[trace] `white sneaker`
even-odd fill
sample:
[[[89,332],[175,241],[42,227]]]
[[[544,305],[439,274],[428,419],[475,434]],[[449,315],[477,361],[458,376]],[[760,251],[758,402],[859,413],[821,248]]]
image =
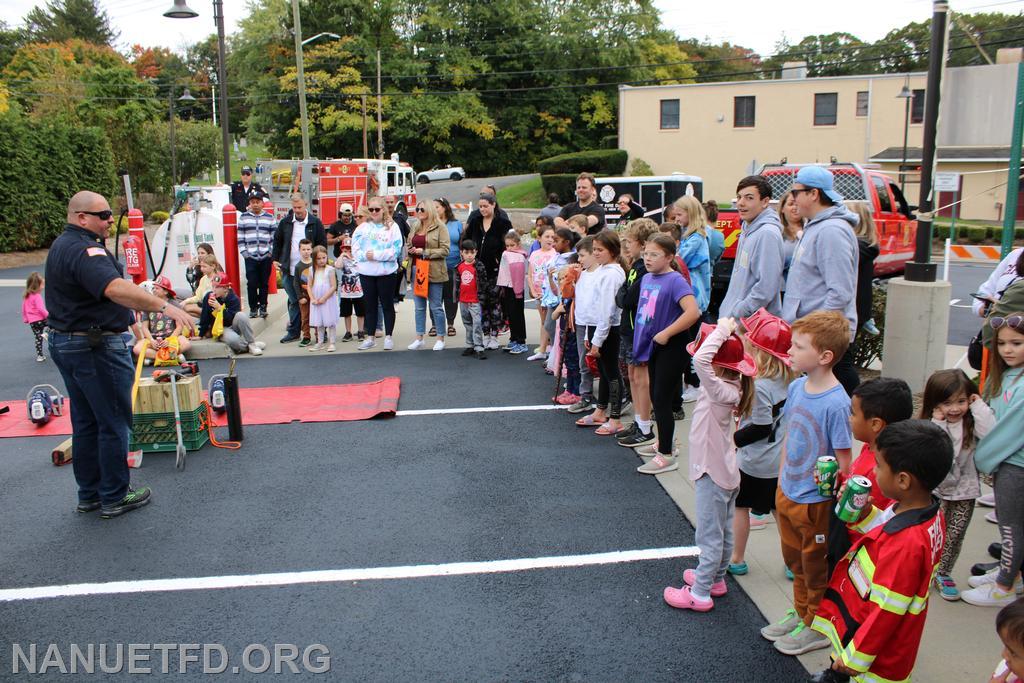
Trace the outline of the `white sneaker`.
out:
[[[424,343],[422,339],[417,339],[407,346],[407,350],[417,350],[423,347]]]
[[[973,588],[977,588],[992,584],[994,585],[998,576],[999,568],[996,568],[980,576],[972,576],[968,578],[968,585]],[[1014,592],[1018,594],[1024,593],[1024,581],[1018,573],[1014,583]]]
[[[993,509],[985,515],[985,520],[993,524],[998,524],[998,521],[995,510]]]
[[[485,349],[490,350],[497,350],[501,347],[496,336],[490,336],[485,344]]]
[[[326,351],[329,352],[335,352],[336,348],[335,344],[332,343],[327,346]]]
[[[647,463],[638,467],[637,470],[639,473],[650,474],[659,474],[669,472],[678,469],[677,457],[673,456],[666,456],[659,453]]]
[[[263,350],[254,343],[248,345],[248,350],[250,354],[255,356],[259,356],[263,354]]]
[[[682,399],[684,403],[691,403],[696,401],[699,397],[700,391],[699,387],[695,387],[687,385],[683,393]]]
[[[977,504],[982,506],[991,508],[995,507],[995,498],[994,493],[990,492],[981,496],[976,500]]]
[[[989,607],[1000,607],[1011,604],[1016,601],[1016,594],[1013,590],[1009,591],[1003,591],[994,583],[989,583],[979,587],[968,590],[961,593],[961,599],[965,602],[976,606]]]
[[[432,350],[435,351],[439,351],[444,350],[445,346],[443,339],[438,339],[435,343]]]
[[[257,341],[253,343],[260,349],[263,350],[266,348],[266,343],[261,341]]]
[[[357,348],[357,350],[367,350],[375,347],[376,345],[374,338],[371,336],[365,339]]]
[[[538,351],[531,355],[526,359],[529,361],[536,361],[547,360],[548,354],[544,352]]]
[[[322,346],[318,341],[317,343],[310,346],[306,349],[310,352],[316,352],[320,351],[323,347]]]
[[[385,336],[383,346],[384,350],[393,350],[394,346],[393,340],[391,336]]]

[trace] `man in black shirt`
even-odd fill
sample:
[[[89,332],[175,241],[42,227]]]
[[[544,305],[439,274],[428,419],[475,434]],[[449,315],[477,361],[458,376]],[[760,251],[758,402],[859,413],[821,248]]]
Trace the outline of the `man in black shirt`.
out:
[[[588,223],[587,234],[592,235],[598,233],[606,227],[605,212],[602,206],[596,202],[596,183],[595,178],[592,174],[584,172],[578,176],[576,186],[577,201],[563,207],[555,221],[555,228],[570,228],[567,219],[576,215],[586,215]]]
[[[230,187],[231,189],[231,202],[239,212],[243,212],[247,211],[250,198],[255,195],[263,195],[265,194],[260,184],[252,181],[252,167],[246,166],[241,169],[241,180],[232,182]]]
[[[73,470],[78,486],[78,513],[100,511],[105,520],[148,504],[151,493],[148,487],[131,488],[127,457],[132,419],[131,391],[134,379],[134,369],[130,352],[123,335],[134,320],[132,311],[161,312],[187,330],[195,332],[194,319],[181,309],[123,279],[123,267],[103,245],[114,219],[107,200],[97,193],[84,191],[74,194],[68,205],[66,230],[52,243],[45,267],[45,296],[52,333],[49,339],[49,352],[65,383],[71,406]]]
[[[357,226],[353,214],[353,208],[351,204],[347,203],[343,203],[339,209],[338,216],[338,220],[331,224],[327,229],[326,239],[328,246],[333,246],[333,253],[335,258],[340,257],[341,252],[342,238],[347,235],[350,238]]]

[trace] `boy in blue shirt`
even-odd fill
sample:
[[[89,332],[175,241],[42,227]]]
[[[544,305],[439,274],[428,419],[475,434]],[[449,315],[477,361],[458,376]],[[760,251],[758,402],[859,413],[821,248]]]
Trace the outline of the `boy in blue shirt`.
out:
[[[765,627],[760,631],[766,639],[774,641],[776,649],[785,654],[796,655],[830,646],[829,639],[809,628],[828,585],[827,540],[830,508],[834,499],[819,494],[815,478],[817,458],[824,456],[835,456],[842,474],[848,474],[851,462],[850,398],[831,370],[850,345],[847,319],[839,312],[818,310],[792,323],[791,359],[793,371],[807,373],[790,384],[784,411],[788,424],[781,462],[776,502],[779,533],[784,561],[793,574],[794,607],[778,622]]]

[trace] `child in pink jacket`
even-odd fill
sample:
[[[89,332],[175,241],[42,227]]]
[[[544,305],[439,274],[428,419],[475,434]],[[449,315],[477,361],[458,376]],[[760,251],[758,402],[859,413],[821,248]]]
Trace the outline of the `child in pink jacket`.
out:
[[[731,318],[719,320],[717,327],[702,323],[698,339],[687,346],[687,350],[693,357],[694,368],[700,379],[700,393],[694,410],[689,437],[690,478],[695,484],[697,516],[695,537],[700,553],[698,568],[684,570],[682,588],[667,587],[664,591],[664,600],[673,607],[705,612],[714,606],[712,598],[726,595],[725,577],[732,550],[732,525],[740,479],[732,437],[737,415],[749,414],[754,396],[753,377],[756,373],[756,364],[735,332],[736,322]]]
[[[42,362],[46,360],[41,349],[44,337],[44,332],[47,326],[48,313],[41,293],[44,285],[44,280],[39,272],[31,272],[26,281],[26,286],[23,296],[22,314],[24,322],[29,325],[35,338],[36,362]]]
[[[527,275],[527,256],[521,247],[518,233],[513,230],[504,235],[505,248],[499,264],[497,284],[501,291],[502,308],[509,322],[510,341],[504,351],[517,355],[527,351],[524,303],[524,293]]]

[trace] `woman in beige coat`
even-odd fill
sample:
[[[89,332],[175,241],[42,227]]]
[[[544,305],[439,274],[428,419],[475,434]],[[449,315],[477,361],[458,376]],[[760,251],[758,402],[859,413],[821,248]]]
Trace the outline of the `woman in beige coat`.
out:
[[[430,201],[424,201],[417,204],[415,211],[419,223],[410,239],[409,256],[415,268],[421,268],[428,264],[429,269],[428,282],[428,297],[414,296],[416,339],[407,347],[411,350],[417,350],[424,346],[423,338],[425,333],[427,307],[429,306],[433,324],[439,335],[433,347],[434,352],[445,349],[445,340],[446,320],[442,300],[444,283],[448,280],[446,261],[450,247],[450,238],[446,225],[439,219],[435,204]],[[415,269],[413,275],[413,283],[417,280]]]

